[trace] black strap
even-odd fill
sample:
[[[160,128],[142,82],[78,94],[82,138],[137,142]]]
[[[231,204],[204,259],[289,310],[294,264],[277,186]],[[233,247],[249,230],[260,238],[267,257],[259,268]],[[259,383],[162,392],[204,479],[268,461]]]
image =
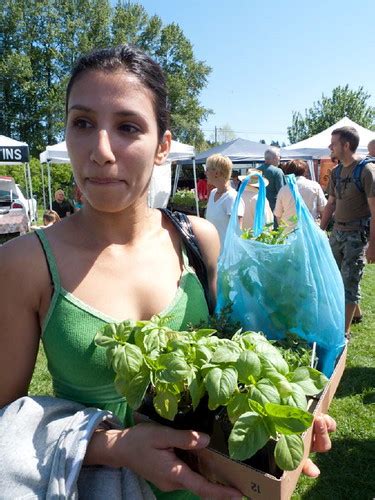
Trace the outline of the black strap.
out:
[[[198,241],[193,231],[191,223],[186,214],[177,211],[172,213],[169,209],[161,209],[160,210],[173,224],[181,236],[185,246],[189,262],[189,263],[194,269],[198,278],[201,283],[204,290],[205,297],[211,315],[213,312],[210,299],[208,282],[207,269],[198,245]]]
[[[341,163],[334,168],[332,172],[335,180],[335,185],[338,196],[338,198],[341,198],[342,183],[345,183],[353,181],[356,187],[361,193],[365,192],[361,181],[361,177],[363,169],[368,163],[375,163],[375,157],[366,157],[358,162],[353,171],[351,177],[345,179],[341,179],[341,175],[343,167]]]

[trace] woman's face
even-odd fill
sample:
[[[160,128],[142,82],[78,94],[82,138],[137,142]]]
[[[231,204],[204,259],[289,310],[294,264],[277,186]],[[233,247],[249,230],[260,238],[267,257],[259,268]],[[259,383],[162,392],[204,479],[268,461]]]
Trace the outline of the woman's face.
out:
[[[95,210],[115,213],[132,206],[141,200],[146,200],[148,187],[154,164],[163,164],[169,151],[171,137],[168,131],[164,136],[163,143],[159,145],[157,125],[152,93],[133,75],[122,70],[110,73],[99,71],[88,71],[79,76],[73,85],[69,96],[66,135],[67,147],[73,168],[75,180],[85,199]]]

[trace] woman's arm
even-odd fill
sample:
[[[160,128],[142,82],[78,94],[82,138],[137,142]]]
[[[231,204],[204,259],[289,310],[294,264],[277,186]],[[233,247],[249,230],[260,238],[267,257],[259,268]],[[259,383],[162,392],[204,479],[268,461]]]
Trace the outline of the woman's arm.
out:
[[[40,333],[39,320],[39,309],[41,298],[39,286],[41,282],[42,276],[38,258],[37,240],[33,234],[25,237],[18,238],[0,247],[0,316],[1,320],[0,335],[0,407],[5,405],[27,394],[28,388],[34,368],[38,349]]]
[[[196,450],[206,447],[210,438],[205,434],[193,431],[183,431],[156,424],[147,423],[137,425],[131,428],[120,431],[115,430],[103,431],[97,431],[93,436],[88,446],[85,460],[85,464],[100,464],[115,467],[127,467],[145,479],[150,481],[163,491],[188,490],[203,498],[214,498],[220,500],[231,498],[241,500],[242,494],[233,488],[211,483],[199,474],[194,472],[180,459],[175,455],[174,448],[186,450]]]

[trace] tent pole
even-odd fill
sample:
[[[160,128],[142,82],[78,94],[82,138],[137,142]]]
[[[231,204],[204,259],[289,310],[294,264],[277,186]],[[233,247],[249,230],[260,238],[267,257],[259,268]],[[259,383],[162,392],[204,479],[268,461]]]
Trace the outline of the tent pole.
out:
[[[48,185],[49,203],[49,209],[52,210],[52,202],[51,187],[51,183],[50,166],[50,160],[47,160],[47,169]]]
[[[177,188],[180,172],[181,167],[180,163],[177,163],[175,173],[174,183],[173,188],[172,196],[174,196],[176,194]]]
[[[194,183],[194,187],[195,199],[197,216],[200,217],[199,208],[198,194],[197,185],[196,168],[195,157],[193,157],[193,169]]]
[[[23,164],[24,168],[24,176],[25,184],[26,194],[26,198],[29,199],[29,194],[28,179],[27,174],[26,165],[25,163]]]
[[[28,175],[29,185],[29,203],[28,201],[29,207],[30,220],[31,222],[32,218],[33,212],[32,214],[33,206],[33,196],[32,181],[31,174],[30,165],[28,162],[26,165]]]
[[[43,207],[45,211],[46,209],[46,200],[45,191],[44,174],[44,169],[42,161],[40,164],[41,166],[41,171],[42,187],[43,203]]]

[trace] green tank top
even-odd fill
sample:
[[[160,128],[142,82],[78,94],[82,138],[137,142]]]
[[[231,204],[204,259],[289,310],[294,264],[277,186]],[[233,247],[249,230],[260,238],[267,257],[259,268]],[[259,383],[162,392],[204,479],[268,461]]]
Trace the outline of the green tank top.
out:
[[[41,228],[35,231],[42,245],[50,272],[54,290],[49,309],[42,327],[42,340],[48,363],[48,368],[52,377],[54,392],[57,397],[75,401],[88,406],[92,406],[111,411],[123,421],[125,426],[131,426],[133,422],[131,409],[127,406],[126,399],[118,394],[114,385],[114,372],[107,364],[105,349],[95,345],[94,338],[98,330],[107,323],[114,323],[118,321],[98,311],[86,304],[62,287],[55,258],[45,233]],[[208,319],[209,313],[202,286],[193,269],[189,266],[186,254],[183,247],[183,270],[175,297],[170,305],[159,314],[172,316],[168,326],[175,330],[185,330],[189,323],[197,324]],[[177,500],[197,498],[192,493],[180,491],[167,494],[154,491],[158,498]]]

